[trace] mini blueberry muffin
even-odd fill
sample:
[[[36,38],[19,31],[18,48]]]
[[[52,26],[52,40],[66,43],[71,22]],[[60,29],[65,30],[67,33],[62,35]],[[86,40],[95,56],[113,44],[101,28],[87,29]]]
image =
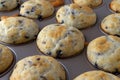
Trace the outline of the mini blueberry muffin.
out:
[[[8,47],[1,44],[0,45],[0,74],[2,74],[4,72],[11,66],[14,59],[14,57],[12,52]]]
[[[73,2],[81,6],[87,6],[93,8],[97,7],[102,4],[103,0],[73,0]]]
[[[99,71],[95,70],[93,71],[89,71],[82,74],[75,78],[74,80],[120,80],[120,78],[112,74],[102,71]]]
[[[96,19],[96,13],[90,8],[86,6],[79,6],[76,4],[69,4],[71,5],[66,5],[62,7],[58,10],[56,14],[56,18],[59,24],[60,22],[62,24],[63,23],[69,26],[72,26],[77,28],[80,29],[92,26],[94,23],[95,25]]]
[[[47,17],[51,16],[54,12],[54,7],[53,6],[49,1],[45,0],[29,0],[25,2],[21,5],[20,11],[20,15],[30,18],[38,18],[40,20]]]
[[[87,55],[88,59],[95,67],[103,70],[106,71],[116,74],[119,74],[120,72],[120,38],[116,36],[108,35],[110,36],[102,36],[95,39],[89,43],[87,50]]]
[[[110,4],[110,9],[117,13],[120,13],[120,6],[119,8],[120,4],[120,0],[112,0]]]
[[[51,57],[39,55],[33,55],[35,56],[30,56],[23,59],[17,62],[17,63],[15,67],[11,76],[10,75],[10,80],[67,80],[66,77],[66,72],[64,68],[58,61]]]
[[[50,24],[52,25],[48,25],[42,29],[38,35],[37,39],[36,43],[37,41],[37,45],[41,52],[42,51],[43,53],[56,58],[64,58],[72,56],[81,52],[82,49],[83,51],[84,45],[85,40],[83,35],[82,32],[77,29],[73,27],[67,27],[66,25],[62,24]]]
[[[105,33],[113,35],[120,36],[120,14],[116,13],[118,14],[113,14],[109,15],[103,19],[103,21],[101,23],[101,28]]]
[[[20,3],[20,0],[0,0],[0,11],[8,11],[12,10],[17,7]],[[12,1],[12,6],[11,4]]]
[[[6,43],[15,44],[24,43],[29,41],[35,39],[39,31],[38,25],[32,20],[27,18],[21,17],[4,17],[3,17],[1,22],[0,20],[0,26],[1,24],[0,29],[0,41]]]

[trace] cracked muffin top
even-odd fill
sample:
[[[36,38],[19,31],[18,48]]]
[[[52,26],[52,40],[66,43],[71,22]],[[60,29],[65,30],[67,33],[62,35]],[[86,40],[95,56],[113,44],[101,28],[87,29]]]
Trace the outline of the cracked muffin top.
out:
[[[14,68],[12,75],[10,76],[10,80],[66,80],[66,72],[64,68],[58,61],[51,57],[47,56],[37,55],[33,55],[35,56],[30,56],[23,59],[17,62],[16,66]]]
[[[1,24],[0,29],[0,41],[5,43],[12,44],[18,44],[27,42],[31,40],[35,39],[39,31],[39,28],[36,22],[35,22],[31,19],[26,18],[22,17],[2,17],[2,20],[0,22],[0,26]]]
[[[63,58],[67,57],[72,56],[81,52],[82,49],[83,51],[84,45],[85,40],[82,32],[77,29],[73,27],[67,27],[66,25],[62,24],[51,24],[49,25],[48,25],[42,29],[38,35],[37,40],[37,45],[40,50],[41,51],[45,54],[58,58]]]
[[[89,61],[96,67],[105,71],[106,71],[116,74],[120,73],[120,38],[116,36],[108,35],[110,36],[102,36],[95,39],[90,42],[87,48],[87,56]]]
[[[118,13],[114,14],[111,14],[107,16],[102,20],[101,25],[102,26],[100,26],[103,31],[108,34],[113,35],[120,36],[120,24],[119,26],[120,22],[120,14]]]
[[[23,16],[30,18],[36,18],[40,20],[47,17],[51,16],[54,12],[54,7],[53,6],[49,1],[45,0],[29,0],[25,2],[21,5],[20,10],[20,14]]]
[[[81,29],[93,26],[94,25],[96,21],[96,17],[97,17],[95,12],[90,8],[86,6],[80,6],[76,4],[71,4],[69,5],[65,5],[60,8],[57,12],[56,14],[56,18],[58,22],[59,23],[63,24],[63,23],[67,25],[68,26],[72,26],[76,28]]]

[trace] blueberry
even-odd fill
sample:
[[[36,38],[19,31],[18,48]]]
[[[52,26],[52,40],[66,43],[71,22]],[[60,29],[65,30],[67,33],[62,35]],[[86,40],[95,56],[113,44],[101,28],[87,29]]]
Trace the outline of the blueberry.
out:
[[[51,52],[47,52],[48,56],[49,55],[53,54]]]
[[[45,40],[44,42],[43,40],[42,44],[46,44]]]
[[[64,37],[64,38],[71,34],[75,32],[74,30],[71,30],[67,31],[67,32]]]
[[[5,7],[7,6],[3,4],[2,6]]]
[[[98,69],[98,64],[96,62],[94,66],[96,66],[94,67]]]
[[[64,36],[65,39],[68,35],[72,34],[68,31]]]
[[[25,67],[27,64],[24,64]]]
[[[19,23],[21,24],[23,21],[22,20],[18,20]]]
[[[99,57],[99,55],[102,55],[102,53],[97,53]]]
[[[114,12],[119,13],[119,11],[117,10]]]
[[[106,29],[108,29],[107,25],[105,28]]]
[[[60,58],[61,57],[63,53],[62,50],[57,50],[56,52],[57,56],[55,57]]]
[[[35,39],[37,36],[38,35],[34,35]]]
[[[73,32],[77,32],[74,30],[70,30],[70,32],[75,33]]]
[[[35,7],[32,7],[31,12],[34,12],[35,11]]]
[[[62,20],[60,24],[63,24],[64,22],[64,20]]]
[[[57,16],[60,17],[60,15]]]
[[[60,43],[60,47],[63,47],[65,45],[61,44]]]
[[[2,1],[1,4],[3,4],[7,1]]]
[[[42,15],[39,15],[38,18],[39,21],[43,20],[43,19]]]
[[[54,25],[57,26],[61,26],[58,24]]]
[[[20,8],[20,4],[18,2],[17,4],[17,8]]]
[[[25,36],[26,39],[29,39],[29,36]]]
[[[31,12],[27,11],[25,12],[28,14]]]
[[[41,58],[37,58],[37,61],[41,60],[39,59]]]
[[[42,77],[42,80],[46,80],[48,79],[44,76],[40,76],[41,79]]]
[[[84,22],[83,18],[81,21],[82,22]]]
[[[33,62],[32,61],[28,61],[29,65],[32,66]]]
[[[82,6],[79,7],[82,8]]]
[[[73,10],[71,13],[73,16],[75,14]]]
[[[24,8],[24,5],[22,5],[21,8]]]
[[[112,72],[112,74],[119,75],[120,73],[118,69],[116,68],[114,72]]]

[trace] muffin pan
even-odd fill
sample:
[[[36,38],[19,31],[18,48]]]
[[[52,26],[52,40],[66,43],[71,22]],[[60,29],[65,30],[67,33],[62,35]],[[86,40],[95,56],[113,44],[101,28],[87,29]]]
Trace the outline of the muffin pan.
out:
[[[93,70],[97,70],[97,68],[96,68],[90,64],[90,63],[87,58],[86,53],[86,51],[87,45],[82,52],[78,55],[63,59],[56,59],[59,61],[64,65],[67,71],[68,75],[68,80],[72,80],[79,75],[87,71]],[[10,67],[7,71],[2,74],[0,74],[0,80],[9,80],[9,78],[13,70],[13,67],[16,62],[25,57],[35,55],[43,55],[39,50],[37,47],[36,42],[36,40],[26,43],[17,45],[3,44],[5,45],[6,45],[12,49],[15,53],[15,57],[12,67]],[[115,13],[111,11],[109,7],[109,3],[113,0],[103,0],[103,3],[99,6],[98,7],[93,9],[96,13],[97,15],[97,21],[95,25],[91,27],[87,28],[81,30],[83,33],[86,39],[86,43],[87,41],[88,43],[92,40],[98,37],[104,35],[108,35],[106,34],[105,34],[101,31],[100,26],[102,20],[108,15],[113,13]],[[42,20],[43,21],[35,20],[38,24],[40,29],[41,29],[47,25],[55,23],[57,23],[56,19],[55,18],[56,12],[58,8],[59,10],[59,7],[56,7],[55,9],[55,13],[51,16]],[[0,16],[9,16],[17,14],[19,14],[19,9],[15,9],[15,10],[7,12],[0,12]],[[65,4],[69,4],[73,2],[72,0],[64,0],[65,2]],[[22,0],[23,3],[26,0]],[[120,77],[120,73],[119,75],[116,76]],[[2,44],[4,43],[0,43]]]

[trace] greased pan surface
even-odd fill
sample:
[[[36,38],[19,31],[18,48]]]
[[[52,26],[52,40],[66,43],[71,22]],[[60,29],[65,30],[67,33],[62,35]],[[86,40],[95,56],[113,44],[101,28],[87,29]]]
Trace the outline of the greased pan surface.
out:
[[[68,79],[71,80],[84,72],[92,70],[97,70],[97,68],[96,68],[90,64],[88,60],[87,61],[86,52],[86,48],[88,47],[85,47],[83,51],[78,55],[68,58],[64,59],[56,59],[59,61],[64,65],[67,70],[68,74]],[[84,29],[81,30],[83,33],[85,37],[87,43],[88,42],[89,42],[97,37],[102,36],[100,35],[105,35],[100,29],[99,27],[101,22],[103,19],[105,17],[110,14],[115,13],[113,12],[109,9],[109,3],[113,0],[103,0],[103,2],[99,7],[95,8],[94,9],[95,13],[96,11],[97,17],[97,21],[95,25],[91,27]],[[35,39],[34,41],[32,41],[28,43],[17,45],[13,45],[3,44],[6,45],[10,48],[11,48],[15,55],[15,60],[13,64],[14,67],[14,63],[15,63],[21,59],[28,56],[35,55],[39,55],[37,54],[43,55],[39,50],[37,47]],[[54,15],[45,19],[41,21],[36,20],[36,21],[38,24],[40,29],[41,29],[45,26],[50,24],[55,23],[57,22],[55,18],[55,15],[58,8],[59,10],[59,7],[55,9],[55,11]],[[0,75],[0,80],[9,80],[9,78],[13,69],[14,68],[11,68],[7,70],[4,74]],[[16,14],[20,13],[19,12],[19,9],[15,9],[15,10],[7,12],[0,12],[0,16],[10,16]],[[69,4],[72,3],[72,0],[65,0],[65,4]],[[25,1],[27,0],[22,0],[22,4]],[[118,76],[120,77],[120,73]]]

